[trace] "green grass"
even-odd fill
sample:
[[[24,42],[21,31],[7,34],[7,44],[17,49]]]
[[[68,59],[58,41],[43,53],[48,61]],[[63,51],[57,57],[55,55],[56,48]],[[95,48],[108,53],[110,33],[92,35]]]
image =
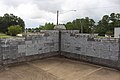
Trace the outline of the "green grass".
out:
[[[0,33],[0,38],[8,38],[13,37],[8,35],[7,35],[3,33]]]
[[[105,36],[97,36],[97,38],[105,38]]]

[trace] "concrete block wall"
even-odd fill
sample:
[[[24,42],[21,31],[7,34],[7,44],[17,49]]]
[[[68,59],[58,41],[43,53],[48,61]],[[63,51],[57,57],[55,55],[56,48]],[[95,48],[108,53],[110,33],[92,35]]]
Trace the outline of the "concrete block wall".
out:
[[[0,59],[2,64],[7,64],[19,62],[24,61],[28,61],[32,59],[34,55],[34,59],[37,58],[42,58],[41,56],[45,57],[53,56],[59,54],[57,53],[58,49],[58,37],[59,39],[58,34],[59,36],[58,31],[54,30],[49,30],[51,31],[42,31],[42,35],[43,34],[42,36],[40,32],[38,35],[31,35],[25,39],[0,39]],[[29,59],[25,58],[30,56],[32,58],[30,59],[31,58],[27,58]],[[42,55],[40,56],[38,55]],[[50,54],[51,53],[53,54]]]
[[[85,35],[81,34],[80,35],[78,30],[61,30],[61,55],[66,57],[85,61],[89,62],[106,66],[116,68],[120,70],[120,46],[118,40],[117,41],[113,41],[97,40],[96,41],[91,38],[90,39],[90,35]],[[0,65],[4,65],[12,63],[16,63],[24,61],[28,61],[42,58],[46,58],[52,56],[60,55],[59,52],[59,31],[57,30],[44,30],[39,33],[30,35],[25,39],[0,39]]]
[[[63,52],[60,54],[69,58],[72,58],[86,61],[98,64],[104,65],[106,66],[118,68],[118,64],[119,65],[118,62],[120,53],[119,52],[119,43],[116,41],[112,42],[108,41],[101,41],[103,42],[97,41],[91,40],[91,41],[89,40],[90,36],[86,35],[88,36],[83,35],[85,36],[77,36],[78,31],[75,31],[65,30],[60,33],[62,33],[61,36],[61,51]]]

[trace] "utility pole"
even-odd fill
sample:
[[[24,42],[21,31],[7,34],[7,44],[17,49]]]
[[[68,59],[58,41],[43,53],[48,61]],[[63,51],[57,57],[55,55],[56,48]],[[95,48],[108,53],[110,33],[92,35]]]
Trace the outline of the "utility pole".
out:
[[[82,24],[81,22],[81,33],[83,33],[83,29]]]
[[[58,51],[60,55],[61,53],[61,29],[60,28],[58,29],[59,33],[59,38],[58,36],[59,41],[58,39],[59,43],[58,45],[59,47],[59,51]],[[57,25],[59,28],[59,10],[57,10]],[[75,10],[68,10],[71,11],[77,11]],[[67,10],[67,12],[68,12],[68,11]]]
[[[82,35],[83,31],[82,21],[80,21],[81,29],[81,33]]]
[[[57,10],[57,26],[59,23],[59,10]],[[63,12],[66,13],[72,11],[77,11],[75,10],[68,10],[67,12]],[[62,12],[62,14],[63,14],[63,13]]]
[[[59,40],[59,46],[58,44],[59,48],[59,54],[61,54],[61,32],[59,28],[58,32],[59,30],[59,36],[58,40],[59,38],[58,42]],[[59,24],[58,20],[59,16],[59,11],[57,9],[57,27]]]
[[[58,22],[59,12],[57,9],[57,26],[59,23]]]

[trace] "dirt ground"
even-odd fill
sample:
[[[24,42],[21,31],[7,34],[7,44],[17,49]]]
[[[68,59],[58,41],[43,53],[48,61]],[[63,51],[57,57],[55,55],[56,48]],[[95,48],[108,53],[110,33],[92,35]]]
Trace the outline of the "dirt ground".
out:
[[[76,61],[64,58],[56,58],[55,57],[51,58],[45,59],[33,61],[31,62],[27,62],[19,65],[15,65],[11,67],[5,68],[5,70],[4,71],[0,71],[0,80],[120,80],[120,71],[119,71],[112,69],[101,66],[91,64],[78,61]]]

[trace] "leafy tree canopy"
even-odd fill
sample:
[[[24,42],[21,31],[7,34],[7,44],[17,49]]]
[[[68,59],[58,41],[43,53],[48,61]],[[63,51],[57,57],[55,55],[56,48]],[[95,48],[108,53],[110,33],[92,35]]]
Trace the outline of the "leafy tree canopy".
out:
[[[53,30],[55,25],[52,23],[45,23],[45,26],[40,26],[39,29],[42,30]]]
[[[12,14],[10,14],[6,13],[6,14],[3,15],[5,16],[0,17],[0,32],[6,33],[8,31],[8,27],[16,25],[20,25],[22,27],[22,31],[24,31],[24,27],[25,27],[24,21],[19,17]]]
[[[109,32],[113,33],[110,35],[113,35],[114,31],[115,26],[116,27],[120,27],[120,13],[114,14],[116,13],[112,13],[109,15],[104,15],[102,18],[98,23],[99,24],[95,26],[97,26],[96,31],[98,33],[100,34],[98,35],[104,35]]]

